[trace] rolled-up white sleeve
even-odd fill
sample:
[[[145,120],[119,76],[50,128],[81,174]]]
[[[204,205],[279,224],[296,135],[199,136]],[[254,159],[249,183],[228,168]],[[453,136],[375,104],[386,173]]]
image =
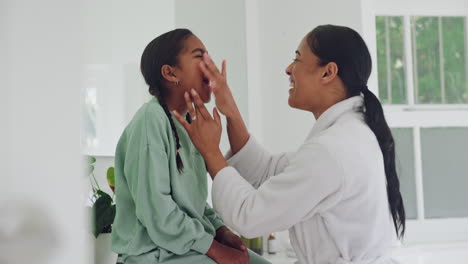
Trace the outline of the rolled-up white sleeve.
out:
[[[269,178],[257,189],[244,179],[235,168],[229,166],[218,172],[214,179],[212,189],[213,206],[225,223],[247,238],[255,237],[273,232],[285,230],[317,213],[322,209],[331,207],[339,201],[343,184],[343,171],[338,161],[323,147],[316,145],[302,148],[298,151],[285,170],[281,173]],[[251,166],[258,166],[254,161]]]
[[[252,136],[250,136],[247,142],[240,151],[233,155],[230,149],[225,156],[228,164],[236,169],[242,177],[246,180],[255,188],[257,188],[270,177],[278,174],[284,171],[288,164],[293,154],[294,153],[282,153],[273,155],[268,151]]]

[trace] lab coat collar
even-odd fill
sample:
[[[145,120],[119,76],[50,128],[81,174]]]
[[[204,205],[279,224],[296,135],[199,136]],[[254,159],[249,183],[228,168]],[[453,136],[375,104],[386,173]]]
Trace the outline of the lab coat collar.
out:
[[[355,96],[337,103],[326,110],[318,119],[315,123],[313,127],[306,140],[308,141],[315,135],[325,130],[334,124],[339,118],[348,113],[357,113],[362,106],[364,101],[362,96]]]

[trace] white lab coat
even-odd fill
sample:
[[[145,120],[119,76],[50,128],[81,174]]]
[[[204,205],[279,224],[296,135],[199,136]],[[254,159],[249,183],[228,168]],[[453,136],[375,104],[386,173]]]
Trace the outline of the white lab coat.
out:
[[[243,148],[233,156],[227,153],[229,166],[219,171],[213,182],[212,195],[214,208],[227,224],[246,237],[255,237],[278,231],[289,229],[290,239],[300,263],[329,264],[342,264],[395,263],[388,255],[396,238],[388,203],[383,158],[377,139],[363,119],[363,113],[358,110],[363,104],[363,97],[355,96],[332,106],[320,116],[305,141],[295,153],[287,153],[272,155],[268,152],[251,137]]]

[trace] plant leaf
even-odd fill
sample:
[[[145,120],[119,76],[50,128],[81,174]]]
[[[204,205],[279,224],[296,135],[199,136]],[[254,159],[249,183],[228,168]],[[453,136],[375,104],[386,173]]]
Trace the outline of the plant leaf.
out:
[[[101,190],[97,190],[96,192],[99,196],[100,197],[107,197],[105,198],[111,202],[109,203],[112,203],[112,199],[110,195],[105,192]]]
[[[98,235],[108,228],[113,222],[115,217],[116,211],[115,205],[112,205],[112,200],[108,194],[104,193],[105,195],[100,196],[96,201],[93,206],[94,219],[94,223],[93,234],[97,239]]]
[[[107,171],[107,181],[110,187],[113,188],[115,187],[115,182],[114,167],[109,167]]]
[[[96,162],[96,158],[92,156],[88,156],[88,163],[90,164],[94,164]]]

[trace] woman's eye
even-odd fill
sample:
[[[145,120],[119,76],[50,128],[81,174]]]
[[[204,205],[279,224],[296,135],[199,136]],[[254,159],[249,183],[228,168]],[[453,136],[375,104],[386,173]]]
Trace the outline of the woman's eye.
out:
[[[293,62],[296,62],[299,61],[295,58],[293,58]]]
[[[197,58],[203,58],[203,55],[197,55],[199,56],[194,56]]]

